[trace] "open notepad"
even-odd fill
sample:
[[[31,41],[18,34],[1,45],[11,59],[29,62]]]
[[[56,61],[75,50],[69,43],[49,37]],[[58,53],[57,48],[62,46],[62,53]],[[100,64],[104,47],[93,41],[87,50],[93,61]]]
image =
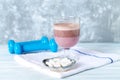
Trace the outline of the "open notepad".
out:
[[[120,55],[108,53],[103,53],[95,51],[82,48],[78,47],[74,47],[69,50],[70,53],[68,53],[65,55],[70,56],[73,58],[78,58],[76,59],[77,61],[74,67],[71,69],[65,72],[56,72],[52,71],[45,66],[44,66],[43,62],[42,64],[43,59],[50,58],[57,56],[61,56],[61,53],[60,52],[54,53],[47,51],[37,53],[33,53],[21,55],[15,55],[15,57],[14,57],[16,61],[22,65],[27,66],[25,67],[30,67],[40,72],[42,73],[40,74],[45,74],[50,76],[53,77],[62,78],[70,76],[75,74],[78,73],[85,71],[87,71],[91,69],[93,69],[104,66],[108,64],[110,64],[116,61],[120,60]],[[70,54],[71,53],[72,53],[72,55]]]

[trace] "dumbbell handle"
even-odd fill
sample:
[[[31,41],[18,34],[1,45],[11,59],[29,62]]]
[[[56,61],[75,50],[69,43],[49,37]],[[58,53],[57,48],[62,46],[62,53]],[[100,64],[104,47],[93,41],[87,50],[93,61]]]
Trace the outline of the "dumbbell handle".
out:
[[[24,46],[22,46],[23,52],[28,52],[40,50],[48,50],[49,48],[49,43],[43,43],[40,41],[35,41],[37,42],[32,42],[28,44],[24,44]]]
[[[40,42],[40,40],[33,40],[35,41],[31,41],[21,42],[16,42],[22,45],[24,45],[36,42]]]

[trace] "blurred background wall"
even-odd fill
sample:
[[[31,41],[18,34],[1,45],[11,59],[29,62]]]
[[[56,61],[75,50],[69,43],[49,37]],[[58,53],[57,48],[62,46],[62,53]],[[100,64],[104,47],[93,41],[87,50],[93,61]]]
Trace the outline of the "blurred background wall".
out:
[[[51,21],[51,17],[56,16],[76,16],[81,18],[81,29],[80,42],[120,42],[120,0],[0,0],[0,44],[6,44],[9,39],[13,39],[17,41],[21,41],[28,40],[38,39],[43,35],[48,35],[46,36],[51,37],[53,36],[51,28],[52,28]]]

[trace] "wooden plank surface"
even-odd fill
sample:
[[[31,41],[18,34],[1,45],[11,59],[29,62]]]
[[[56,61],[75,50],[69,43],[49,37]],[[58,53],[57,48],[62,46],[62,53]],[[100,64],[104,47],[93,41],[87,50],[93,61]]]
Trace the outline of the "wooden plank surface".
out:
[[[0,45],[0,80],[61,80],[63,79],[52,78],[48,76],[42,74],[37,71],[34,70],[30,68],[25,68],[27,67],[22,66],[15,62],[14,58],[13,60],[13,55],[10,55],[7,48],[7,45]],[[120,61],[114,63],[113,64],[107,65],[106,66],[95,69],[90,70],[85,72],[80,73],[70,77],[64,78],[64,80],[120,80]],[[78,45],[89,49],[100,51],[103,52],[111,53],[120,54],[120,44],[116,43],[83,43]]]

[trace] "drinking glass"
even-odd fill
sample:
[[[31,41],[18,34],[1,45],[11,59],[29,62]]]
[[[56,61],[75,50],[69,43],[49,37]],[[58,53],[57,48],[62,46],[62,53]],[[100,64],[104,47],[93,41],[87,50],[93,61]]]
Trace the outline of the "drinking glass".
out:
[[[53,18],[53,28],[54,36],[55,40],[58,45],[59,46],[63,48],[64,49],[64,53],[62,54],[66,54],[66,50],[67,50],[75,45],[76,45],[79,40],[80,32],[80,19],[77,17],[62,17],[58,18]]]

